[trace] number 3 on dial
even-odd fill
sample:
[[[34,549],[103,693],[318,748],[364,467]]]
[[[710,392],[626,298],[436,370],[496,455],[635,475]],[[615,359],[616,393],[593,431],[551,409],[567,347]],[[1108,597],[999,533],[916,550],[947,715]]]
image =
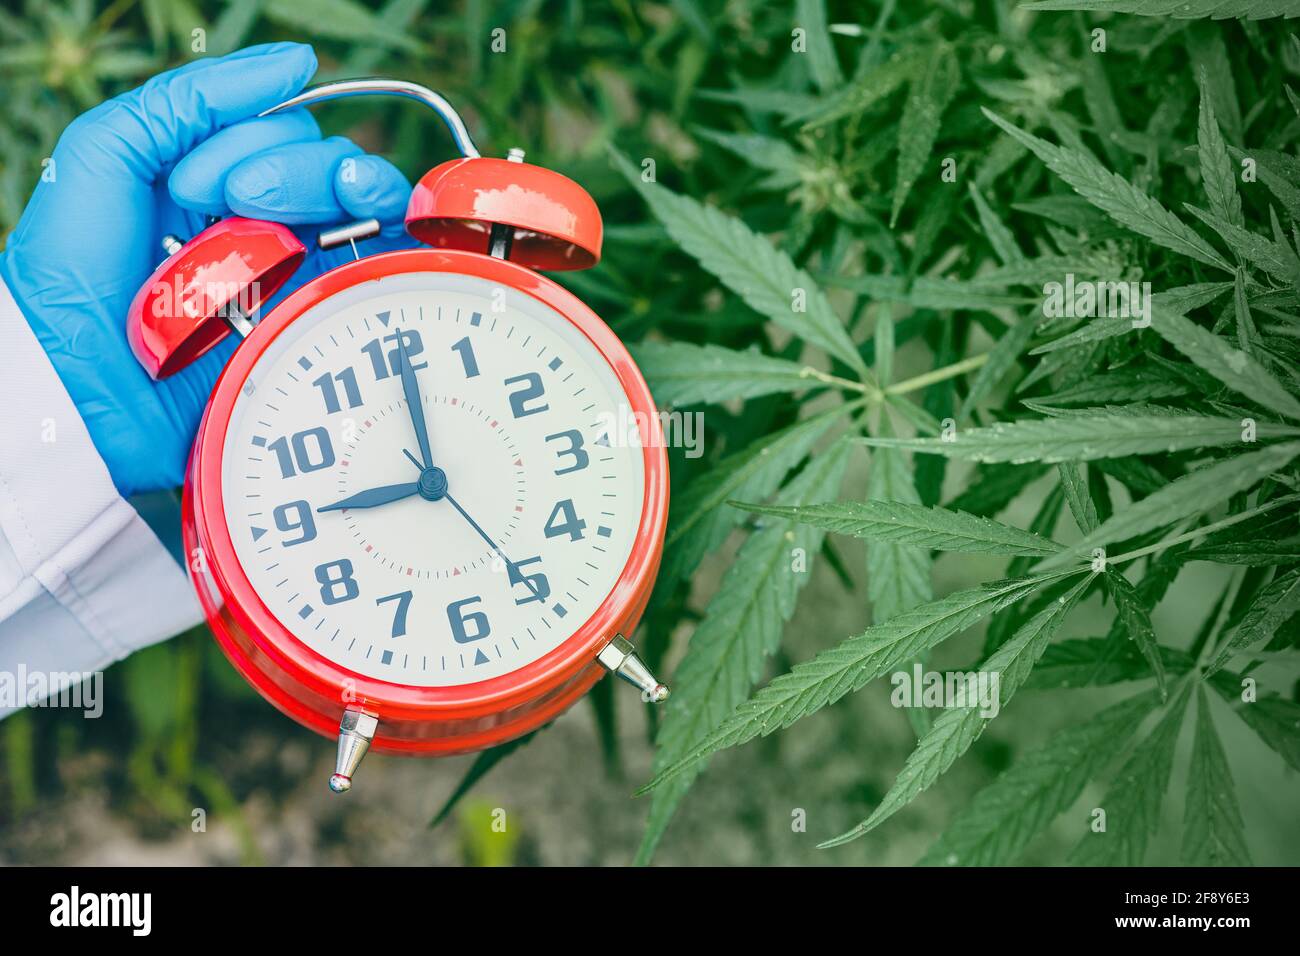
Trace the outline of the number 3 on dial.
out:
[[[557,448],[556,453],[557,458],[573,457],[573,465],[555,470],[554,475],[559,476],[583,470],[589,463],[589,456],[583,447],[583,436],[577,429],[572,429],[545,437],[545,442],[560,441],[567,442],[568,448]]]

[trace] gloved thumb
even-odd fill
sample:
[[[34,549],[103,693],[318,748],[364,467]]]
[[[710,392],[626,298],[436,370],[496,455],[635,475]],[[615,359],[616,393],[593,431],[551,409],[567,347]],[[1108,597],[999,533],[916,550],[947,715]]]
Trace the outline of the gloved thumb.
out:
[[[123,160],[138,179],[152,183],[161,173],[218,130],[254,116],[301,91],[317,70],[317,59],[310,45],[285,42],[250,47],[225,56],[201,60],[155,76],[142,86],[105,102],[74,121],[59,144],[76,152],[79,160],[92,170],[109,175],[121,172]]]

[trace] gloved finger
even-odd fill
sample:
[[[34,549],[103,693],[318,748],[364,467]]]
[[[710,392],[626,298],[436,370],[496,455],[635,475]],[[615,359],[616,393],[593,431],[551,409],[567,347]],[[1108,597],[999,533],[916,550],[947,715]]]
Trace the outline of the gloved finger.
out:
[[[215,64],[233,62],[252,57],[262,56],[273,51],[277,48],[294,44],[286,42],[271,42],[243,47],[228,54],[213,57],[202,56],[173,68],[162,75],[179,76],[207,68]]]
[[[296,109],[285,113],[247,120],[221,130],[199,145],[176,165],[168,180],[169,193],[178,205],[203,214],[224,216],[230,212],[225,195],[226,180],[231,171],[245,160],[277,147],[293,143],[318,142],[321,138],[319,128],[313,116],[304,109]]]
[[[301,91],[316,70],[317,60],[310,45],[277,42],[159,74],[138,88],[99,105],[70,124],[59,144],[62,151],[73,153],[88,166],[106,176],[121,172],[124,165],[135,177],[151,183],[159,174],[217,131],[254,116]]]
[[[344,137],[332,137],[321,142],[293,144],[268,150],[239,164],[229,175],[226,182],[226,200],[232,211],[241,216],[273,220],[291,225],[337,222],[348,218],[348,213],[340,203],[334,188],[335,178],[343,161],[364,155],[360,148]]]
[[[356,219],[376,218],[383,224],[403,223],[412,188],[405,177],[389,160],[368,154],[347,159],[340,163],[335,175],[334,189],[337,199],[349,218]]]

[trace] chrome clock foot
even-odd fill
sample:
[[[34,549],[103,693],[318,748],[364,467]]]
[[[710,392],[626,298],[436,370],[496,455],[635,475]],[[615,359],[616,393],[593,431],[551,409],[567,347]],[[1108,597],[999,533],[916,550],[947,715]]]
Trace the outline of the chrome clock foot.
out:
[[[598,662],[608,670],[620,677],[640,690],[645,701],[652,703],[659,703],[667,699],[670,693],[669,689],[666,685],[659,682],[636,652],[632,644],[621,635],[616,635],[597,655]]]
[[[344,712],[340,725],[335,771],[331,776],[329,782],[330,789],[336,793],[345,793],[351,789],[353,776],[366,753],[377,728],[377,718],[357,710],[348,709]]]

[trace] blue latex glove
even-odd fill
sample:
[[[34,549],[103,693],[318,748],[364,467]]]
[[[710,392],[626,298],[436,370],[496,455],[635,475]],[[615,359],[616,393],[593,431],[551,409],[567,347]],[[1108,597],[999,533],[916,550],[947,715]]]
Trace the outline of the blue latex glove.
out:
[[[415,245],[400,225],[411,189],[397,168],[340,137],[323,140],[314,119],[304,109],[260,119],[255,115],[301,91],[316,71],[316,57],[308,45],[280,43],[247,48],[225,57],[200,60],[161,75],[77,118],[63,133],[53,153],[52,180],[39,183],[0,261],[0,271],[79,411],[119,491],[125,495],[181,485],[188,452],[211,388],[236,343],[233,335],[182,372],[155,384],[138,364],[127,343],[124,321],[132,298],[165,255],[160,244],[165,233],[191,237],[204,227],[204,214],[246,216],[294,225],[310,254],[280,296],[352,256],[349,250],[317,251],[314,234],[327,225],[371,216],[386,224],[382,235],[365,243],[365,253]]]

